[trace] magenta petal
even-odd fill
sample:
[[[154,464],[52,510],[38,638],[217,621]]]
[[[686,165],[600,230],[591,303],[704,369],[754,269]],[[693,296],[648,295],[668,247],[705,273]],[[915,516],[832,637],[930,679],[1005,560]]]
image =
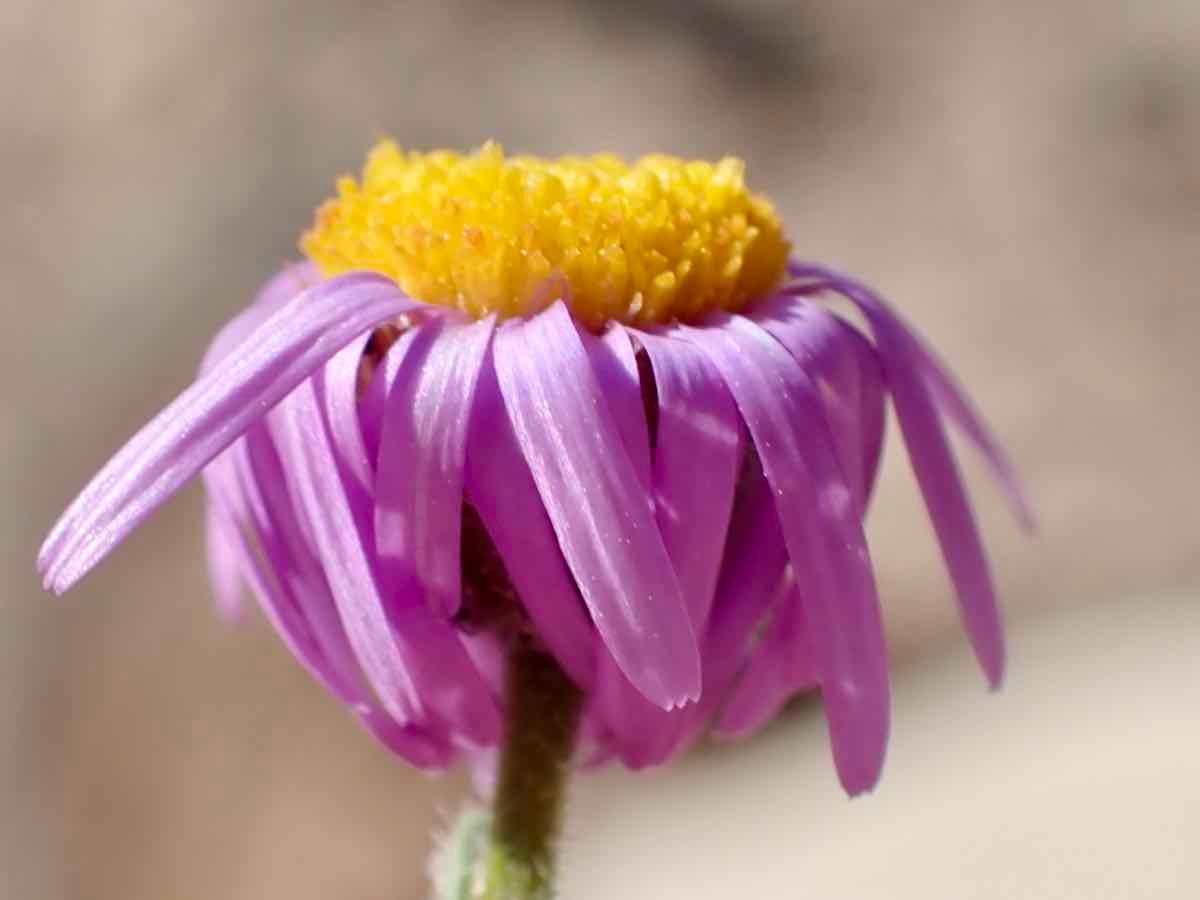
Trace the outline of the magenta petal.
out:
[[[286,572],[286,582],[327,663],[322,680],[330,690],[352,706],[363,723],[383,743],[420,766],[438,768],[449,762],[449,729],[425,719],[418,734],[415,726],[391,721],[372,695],[361,687],[355,654],[342,624],[338,604],[310,545],[317,544],[296,514],[291,493],[295,493],[295,506],[304,507],[296,477],[291,478],[293,491],[289,493],[286,473],[265,426],[255,425],[237,446],[245,445],[244,464],[245,492],[259,528],[260,541],[269,559]],[[285,405],[270,414],[271,425],[280,433],[284,446],[288,441]],[[420,654],[413,652],[410,635],[396,635],[400,653],[408,660]],[[436,680],[418,675],[415,680],[422,685],[422,698]],[[453,653],[446,653],[448,678],[456,677]],[[492,725],[486,713],[475,720],[484,726]],[[431,641],[429,651],[438,653],[439,645]]]
[[[398,647],[376,580],[370,557],[344,489],[312,382],[305,383],[293,392],[279,408],[284,440],[280,448],[305,519],[309,522],[324,571],[349,640],[368,679],[388,713],[401,724],[419,718],[422,705],[410,666]]]
[[[720,708],[749,653],[757,628],[778,594],[789,558],[776,513],[772,489],[757,466],[744,470],[732,516],[717,590],[702,643],[704,689],[699,703],[673,713],[670,719],[655,726],[651,737],[634,745],[644,765],[661,763],[698,736]]]
[[[348,702],[366,703],[356,657],[346,637],[337,607],[317,557],[316,541],[297,513],[299,499],[293,500],[283,465],[268,427],[282,418],[278,409],[269,414],[267,423],[255,423],[232,450],[239,474],[248,517],[263,555],[278,574],[289,596],[307,623],[328,666],[327,678],[331,683],[330,690]]]
[[[477,668],[453,625],[434,615],[418,595],[397,595],[391,604],[389,615],[405,656],[409,660],[431,721],[437,722],[463,746],[475,748],[494,744],[500,737],[501,725],[499,709],[483,675]]]
[[[649,357],[654,374],[658,401],[658,424],[653,466],[657,519],[668,553],[673,561],[697,631],[701,633],[710,609],[717,583],[743,450],[743,429],[737,409],[717,371],[692,344],[672,338],[639,332],[636,337]]]
[[[414,765],[428,771],[444,770],[453,761],[454,747],[440,735],[435,737],[426,730],[417,726],[397,723],[375,709],[364,708],[355,710],[358,719],[371,734],[390,750],[398,754]]]
[[[324,279],[315,263],[307,260],[289,262],[264,283],[256,293],[251,306],[259,307],[272,312],[299,294],[320,283]]]
[[[685,341],[639,332],[632,332],[651,360],[658,401],[658,424],[653,466],[656,519],[677,574],[697,634],[703,634],[716,588],[742,453],[742,428],[735,406],[718,374],[695,346]],[[679,712],[665,713],[641,697],[619,672],[604,672],[597,704],[619,743],[622,760],[633,769],[659,763],[671,752],[684,717]],[[643,418],[639,396],[636,416]]]
[[[980,663],[991,685],[997,686],[1004,676],[1005,652],[1003,631],[989,568],[978,529],[939,416],[918,349],[907,327],[871,292],[858,283],[820,267],[806,267],[800,271],[829,279],[829,286],[855,303],[868,319],[874,331],[886,381],[890,388],[904,440],[957,594],[964,623]]]
[[[411,577],[402,571],[384,567],[378,571],[379,582],[401,652],[413,672],[429,714],[427,726],[436,718],[451,733],[462,736],[472,746],[484,745],[498,738],[500,725],[498,710],[454,627],[431,614]],[[410,376],[413,368],[423,365],[430,342],[442,331],[443,319],[435,318],[406,330],[389,349],[374,374],[365,396],[359,402],[359,417],[368,459],[376,459],[387,398],[397,381]],[[364,502],[362,510],[352,499],[362,492],[350,490],[356,525],[367,543],[370,557],[376,561],[373,502]],[[374,475],[377,491],[382,477],[378,472]],[[455,509],[461,514],[461,498]]]
[[[242,578],[240,572],[240,555],[236,544],[237,538],[234,527],[220,513],[214,501],[210,499],[206,504],[205,521],[206,560],[209,579],[213,589],[217,608],[222,617],[229,621],[239,621],[244,613],[242,598]]]
[[[755,323],[742,317],[719,316],[705,328],[682,328],[681,332],[702,347],[722,375],[743,416],[775,496],[775,504],[790,557],[801,582],[807,620],[811,623],[814,649],[838,772],[848,792],[857,793],[870,788],[877,780],[885,752],[889,718],[889,693],[885,646],[879,606],[861,522],[861,512],[835,454],[817,389],[785,349]]]
[[[359,416],[358,381],[365,347],[372,334],[368,332],[358,337],[332,357],[324,367],[316,373],[315,380],[321,398],[334,449],[344,476],[366,497],[374,493],[374,465],[368,453]]]
[[[477,388],[466,461],[466,491],[505,566],[509,578],[538,633],[573,680],[582,687],[589,690],[595,678],[596,636],[557,542],[556,536],[540,499],[504,407],[499,385],[489,356],[483,365]]]
[[[827,310],[810,302],[780,294],[754,312],[753,319],[784,346],[817,387],[838,458],[853,488],[859,508],[865,509],[868,488],[873,472],[868,466],[867,458],[871,443],[880,443],[881,438],[865,433],[859,391],[860,368],[852,341],[853,330]]]
[[[733,513],[717,591],[703,645],[705,664],[705,703],[712,711],[723,698],[744,662],[756,627],[776,597],[788,563],[788,551],[780,525],[772,486],[761,471],[751,470],[744,476]]]
[[[312,628],[296,600],[286,563],[278,554],[268,535],[259,530],[257,521],[247,514],[237,515],[229,504],[233,499],[219,493],[212,495],[217,517],[223,517],[227,534],[234,540],[231,546],[239,556],[239,568],[257,597],[261,610],[293,655],[314,679],[342,702],[354,702],[356,697],[352,687],[346,684],[328,661]],[[245,451],[239,442],[232,450]]]
[[[239,347],[250,334],[281,307],[302,292],[320,281],[320,277],[311,262],[289,264],[273,276],[259,291],[252,304],[241,311],[221,329],[210,343],[199,368],[201,374],[205,373]]]
[[[626,331],[618,325],[613,325],[601,338],[584,331],[579,334],[588,355],[596,381],[611,413],[615,425],[644,490],[647,504],[651,504],[652,478],[651,447],[638,368],[633,346]]]
[[[446,324],[444,328],[422,327],[429,334],[419,353],[411,351],[387,398],[381,434],[376,483],[375,533],[381,571],[389,582],[410,579],[433,611],[448,618],[458,611],[462,598],[460,553],[465,455],[476,384],[495,324],[494,316],[468,325]]]
[[[566,558],[600,633],[628,678],[652,701],[667,709],[699,696],[700,667],[696,641],[681,591],[634,465],[626,451],[566,307],[561,301],[529,321],[509,323],[498,331],[495,343],[495,366],[504,401],[520,445]]]
[[[935,403],[963,432],[981,454],[1005,492],[1018,520],[1025,529],[1031,531],[1036,528],[1036,515],[1015,468],[957,380],[919,336],[882,298],[867,286],[826,266],[806,263],[790,263],[788,269],[792,277],[817,279],[816,287],[828,289],[841,294],[858,306],[868,318],[878,337],[882,330],[897,335],[897,345],[907,345],[907,364],[917,367],[932,391]]]
[[[372,326],[412,307],[414,303],[388,280],[373,274],[352,273],[325,283],[293,299],[269,318],[233,353],[236,363],[217,367],[198,379],[117,453],[69,507],[44,544],[38,560],[48,586],[61,593],[78,580],[115,545],[234,439],[350,340]]]
[[[724,737],[743,737],[754,733],[774,718],[793,695],[816,684],[816,675],[803,618],[803,607],[796,584],[792,583],[785,590],[768,628],[741,674],[734,689],[726,700],[714,728],[715,733]]]
[[[372,374],[365,393],[359,400],[358,415],[362,431],[362,439],[368,461],[373,471],[377,469],[380,440],[388,395],[410,349],[423,329],[419,327],[411,327],[400,335],[388,349]],[[429,327],[440,327],[440,320],[436,319],[429,323]],[[423,339],[428,340],[428,333]]]
[[[580,335],[600,391],[604,398],[624,447],[637,472],[645,503],[653,510],[653,484],[651,447],[640,376],[632,342],[628,333],[620,325],[612,325],[601,339],[583,330]],[[648,748],[664,722],[669,721],[679,710],[666,711],[646,698],[625,676],[613,654],[605,653],[598,660],[598,687],[595,701],[627,766],[636,769],[644,766]]]
[[[1026,531],[1033,532],[1037,526],[1036,514],[1012,463],[988,428],[955,378],[930,349],[926,347],[914,332],[909,331],[914,360],[922,365],[924,374],[939,408],[957,425],[982,455],[1006,493],[1019,522]],[[902,322],[897,316],[896,323],[902,326]]]
[[[859,415],[859,430],[866,443],[863,454],[864,510],[869,500],[879,471],[886,430],[886,388],[879,359],[871,342],[849,325],[845,325],[845,332],[850,343],[858,371],[857,384]]]

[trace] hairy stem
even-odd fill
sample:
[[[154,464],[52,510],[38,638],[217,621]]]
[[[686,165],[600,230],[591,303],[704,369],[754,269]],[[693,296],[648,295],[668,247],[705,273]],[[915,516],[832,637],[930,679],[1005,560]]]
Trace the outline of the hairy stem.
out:
[[[506,711],[504,739],[493,806],[491,837],[480,900],[547,900],[552,896],[556,850],[570,766],[582,710],[582,694],[552,657],[524,640],[518,640],[510,652],[506,680]]]

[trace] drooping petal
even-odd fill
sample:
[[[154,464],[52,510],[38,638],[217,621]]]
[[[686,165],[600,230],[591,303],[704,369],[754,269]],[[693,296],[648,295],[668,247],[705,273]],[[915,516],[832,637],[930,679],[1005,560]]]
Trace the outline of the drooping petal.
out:
[[[483,746],[497,738],[500,726],[499,712],[453,625],[432,615],[411,577],[381,568],[376,578],[399,647],[420,689],[428,716],[423,720],[427,726],[439,721],[447,732],[474,746]],[[377,367],[365,396],[359,402],[359,416],[368,460],[375,470],[373,476],[378,491],[380,475],[376,461],[387,397],[410,370],[409,365],[419,366],[430,341],[440,332],[444,322],[439,318],[431,318],[408,329],[392,344]],[[374,567],[377,561],[374,521],[374,498],[363,498],[362,492],[352,485],[348,494],[356,527]],[[461,501],[456,509],[461,513]]]
[[[788,553],[775,508],[773,491],[756,459],[749,459],[742,472],[716,596],[702,645],[704,664],[704,692],[699,703],[682,711],[683,717],[664,733],[664,741],[658,744],[658,759],[665,759],[703,734],[724,703],[751,650],[756,633],[778,596],[788,563]]]
[[[337,353],[313,376],[321,398],[335,453],[344,476],[351,485],[365,496],[373,495],[375,474],[372,460],[369,456],[359,415],[358,384],[364,349],[371,336],[369,332],[358,337]]]
[[[370,733],[386,747],[419,768],[429,771],[445,769],[454,761],[454,746],[442,736],[435,736],[426,728],[409,724],[400,724],[389,718],[381,710],[370,708],[355,709],[356,716],[365,728]]]
[[[860,431],[865,442],[863,457],[864,469],[864,510],[871,496],[879,472],[886,432],[886,388],[879,359],[873,345],[855,329],[846,324],[845,330],[858,370],[858,391]]]
[[[871,323],[878,337],[881,329],[902,338],[898,343],[907,345],[908,365],[915,365],[932,391],[937,407],[955,423],[983,457],[1006,494],[1016,517],[1025,530],[1036,530],[1036,515],[1020,478],[1003,448],[994,436],[957,380],[936,354],[906,322],[874,291],[864,284],[828,267],[816,264],[793,262],[788,267],[789,274],[796,278],[815,279],[814,287],[825,288],[842,295],[858,306]]]
[[[651,448],[643,391],[633,346],[629,335],[620,325],[612,325],[601,338],[580,330],[580,336],[598,386],[611,414],[622,444],[634,466],[644,502],[653,510],[653,482]],[[641,768],[646,747],[657,727],[672,717],[678,710],[665,710],[645,697],[622,672],[619,662],[611,653],[601,653],[598,661],[597,694],[595,701],[624,762],[631,768]]]
[[[490,354],[482,367],[477,388],[466,459],[466,492],[504,564],[508,576],[539,635],[569,675],[581,688],[590,689],[595,679],[596,636],[564,559],[507,415]]]
[[[287,441],[279,409],[268,414],[267,421],[254,424],[230,451],[237,471],[248,520],[265,561],[271,565],[292,603],[304,619],[328,667],[327,679],[332,683],[331,691],[348,702],[365,703],[357,660],[345,634],[337,607],[320,564],[315,536],[298,513],[301,503],[298,494],[295,498],[273,436],[280,435],[280,446]]]
[[[1005,492],[1019,522],[1026,531],[1033,532],[1037,527],[1037,518],[1030,500],[1010,459],[986,425],[955,377],[914,332],[910,331],[911,347],[916,361],[923,365],[923,371],[938,406],[976,447],[992,470]]]
[[[245,612],[242,600],[242,582],[239,553],[235,543],[237,539],[230,526],[219,512],[214,501],[208,500],[205,511],[205,540],[207,569],[217,608],[221,616],[229,621],[239,621]]]
[[[700,670],[696,641],[680,588],[633,463],[625,449],[567,309],[561,301],[529,321],[508,324],[497,331],[494,362],[502,394],[513,427],[563,551],[603,639],[631,681],[650,699],[667,709],[699,696]]]
[[[461,748],[477,748],[493,744],[500,738],[501,726],[500,710],[484,676],[476,666],[453,624],[435,615],[418,594],[397,594],[392,585],[385,584],[390,600],[389,615],[405,658],[409,660],[431,722],[439,723]]]
[[[650,442],[638,369],[633,347],[625,330],[618,325],[613,325],[601,338],[584,331],[579,334],[589,359],[597,383],[611,413],[622,442],[636,471],[648,505],[652,503],[652,463]]]
[[[239,621],[244,613],[241,567],[240,535],[236,533],[238,519],[244,518],[244,503],[240,495],[234,456],[235,444],[218,455],[202,472],[207,497],[205,526],[207,567],[218,613],[228,621]]]
[[[806,267],[796,271],[826,279],[829,286],[856,304],[867,318],[875,334],[879,355],[914,471],[957,592],[962,617],[979,662],[992,686],[998,685],[1004,676],[1005,654],[1003,631],[990,571],[975,519],[935,404],[926,371],[909,329],[871,292],[859,284],[820,267]]]
[[[653,484],[657,522],[681,585],[696,634],[703,634],[717,584],[742,451],[741,422],[719,375],[694,346],[684,341],[641,332],[631,332],[650,358],[658,404],[657,433],[653,464]],[[659,763],[672,747],[682,716],[678,712],[666,713],[641,697],[619,671],[604,671],[596,700],[609,727],[619,743],[622,760],[633,769]],[[637,408],[624,413],[644,420],[638,387]]]
[[[743,450],[743,430],[737,410],[719,374],[692,344],[671,338],[640,332],[635,335],[651,361],[658,400],[657,440],[654,452],[653,473],[657,520],[669,555],[673,562],[697,632],[701,634],[715,593]]]
[[[220,494],[213,497],[217,515],[224,517],[226,531],[234,541],[231,545],[238,555],[239,567],[259,602],[260,609],[294,657],[315,680],[341,701],[348,703],[356,699],[353,690],[344,683],[325,657],[318,640],[297,602],[287,575],[287,570],[278,558],[272,556],[274,548],[269,540],[257,530],[256,522],[249,517],[236,518]]]
[[[341,480],[312,382],[305,382],[280,405],[279,416],[284,438],[279,449],[289,472],[302,514],[310,525],[322,565],[350,643],[367,678],[389,715],[402,724],[418,720],[424,711],[410,662],[401,652],[380,592],[372,562]]]
[[[248,336],[271,315],[296,296],[319,282],[320,277],[312,263],[303,262],[288,265],[272,276],[260,290],[250,305],[241,311],[221,329],[210,343],[198,370],[202,374],[207,372],[241,345]]]
[[[365,727],[386,746],[423,768],[442,768],[450,761],[453,751],[449,727],[426,719],[420,725],[395,721],[362,683],[355,653],[343,626],[339,610],[317,556],[316,539],[296,509],[304,506],[295,477],[289,478],[271,435],[278,434],[282,446],[288,439],[287,424],[283,421],[285,410],[279,407],[268,416],[271,429],[256,423],[235,447],[246,451],[238,455],[245,493],[265,556],[282,572],[280,579],[318,647],[323,664],[321,682],[353,710]],[[269,614],[277,629],[282,624]]]
[[[743,737],[754,733],[775,717],[791,697],[797,693],[816,684],[816,675],[808,635],[804,626],[803,607],[796,582],[792,581],[785,588],[765,634],[744,668],[731,694],[725,701],[713,729],[716,735],[733,738]]]
[[[775,503],[790,558],[801,582],[806,619],[811,624],[814,650],[838,772],[847,790],[854,794],[870,788],[878,778],[886,747],[889,718],[889,688],[881,616],[857,502],[838,461],[817,390],[802,369],[779,343],[748,318],[715,316],[705,328],[681,328],[679,332],[702,347],[725,380],[747,426],[775,496]]]
[[[350,708],[366,729],[386,746],[412,763],[425,769],[441,769],[450,762],[453,750],[448,740],[436,738],[418,726],[400,725],[387,716],[372,697],[361,690],[354,675],[348,678],[326,652],[333,637],[328,633],[323,634],[320,621],[310,622],[311,604],[304,604],[297,596],[311,586],[297,582],[282,561],[281,548],[269,534],[260,530],[261,519],[244,517],[240,526],[233,519],[224,505],[225,495],[211,495],[212,508],[231,539],[230,547],[237,553],[239,568],[252,588],[266,617],[298,662],[332,695]],[[244,462],[248,457],[244,441],[239,441],[225,453],[237,452]],[[258,505],[252,501],[244,504],[246,514]]]
[[[815,304],[784,295],[776,295],[754,311],[753,319],[784,346],[817,387],[837,455],[854,491],[859,508],[865,510],[869,473],[866,457],[870,439],[864,432],[859,394],[860,368],[848,336],[851,329],[829,311]]]
[[[60,593],[70,587],[145,518],[265,412],[351,339],[374,325],[415,305],[388,279],[368,273],[353,273],[330,280],[296,297],[263,322],[232,355],[236,363],[217,367],[198,379],[114,456],[65,512],[43,546],[39,561],[47,586]]]
[[[422,328],[429,338],[410,353],[388,396],[381,433],[375,496],[375,535],[381,570],[389,581],[409,580],[436,613],[448,617],[458,612],[462,597],[460,556],[464,469],[468,434],[478,375],[494,329],[494,316],[469,325],[448,324],[442,329]]]
[[[371,375],[365,392],[359,401],[358,415],[362,431],[362,438],[365,452],[372,471],[372,484],[378,463],[380,439],[388,395],[410,349],[423,329],[414,327],[405,331],[391,344]],[[437,320],[429,322],[429,327],[439,327]]]

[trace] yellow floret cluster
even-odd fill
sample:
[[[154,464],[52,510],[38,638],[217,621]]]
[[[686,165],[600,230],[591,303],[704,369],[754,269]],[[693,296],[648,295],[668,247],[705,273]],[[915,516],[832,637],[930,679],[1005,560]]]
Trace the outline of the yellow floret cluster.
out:
[[[476,318],[495,312],[503,317],[531,314],[565,296],[575,316],[595,329],[611,319],[631,324],[693,319],[711,309],[737,309],[748,299],[769,290],[781,277],[789,248],[770,202],[745,188],[743,162],[729,157],[713,163],[652,154],[629,164],[611,154],[548,160],[527,156],[508,157],[492,142],[472,154],[404,152],[391,141],[382,141],[370,152],[360,182],[346,176],[338,182],[338,195],[321,206],[300,246],[326,275],[367,268],[388,275],[416,299],[458,308]]]

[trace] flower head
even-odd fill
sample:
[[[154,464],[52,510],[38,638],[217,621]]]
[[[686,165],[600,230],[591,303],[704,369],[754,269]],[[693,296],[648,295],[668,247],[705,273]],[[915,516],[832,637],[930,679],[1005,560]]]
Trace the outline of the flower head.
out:
[[[500,733],[502,658],[515,638],[543,646],[586,694],[584,761],[617,757],[634,768],[662,762],[709,730],[738,736],[756,730],[799,690],[822,691],[838,773],[852,793],[873,786],[882,764],[889,723],[889,688],[880,609],[862,525],[880,455],[889,395],[954,583],[966,628],[991,684],[1003,676],[1003,638],[986,559],[942,423],[951,420],[983,452],[1027,522],[1031,518],[1008,463],[947,371],[896,314],[866,286],[821,266],[791,262],[778,219],[766,200],[746,191],[738,161],[710,164],[651,156],[629,166],[615,158],[507,159],[491,144],[472,156],[405,154],[388,142],[373,151],[360,183],[345,179],[301,243],[312,261],[287,267],[216,337],[195,382],[108,463],[54,526],[38,560],[48,587],[64,592],[190,477],[202,472],[207,490],[209,563],[221,608],[236,611],[244,582],[299,661],[383,742],[419,766],[438,767],[495,746]],[[855,303],[870,326],[871,340],[823,304],[834,293]]]

